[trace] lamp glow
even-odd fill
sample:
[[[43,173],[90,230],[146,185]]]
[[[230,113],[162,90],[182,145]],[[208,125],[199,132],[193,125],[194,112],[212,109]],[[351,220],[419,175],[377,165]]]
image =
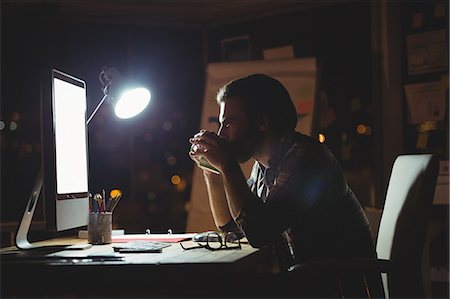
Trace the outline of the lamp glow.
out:
[[[129,90],[124,93],[117,102],[115,106],[115,112],[116,116],[122,119],[127,119],[133,117],[143,111],[149,103],[151,98],[150,92],[145,88],[137,88],[135,89]]]

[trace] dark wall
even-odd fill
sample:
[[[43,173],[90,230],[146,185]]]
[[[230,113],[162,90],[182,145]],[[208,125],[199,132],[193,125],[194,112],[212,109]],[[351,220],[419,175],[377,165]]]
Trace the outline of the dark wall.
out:
[[[16,221],[20,218],[29,196],[40,165],[40,101],[39,94],[41,69],[54,67],[87,81],[88,115],[102,98],[101,84],[97,77],[103,65],[114,66],[124,75],[140,81],[149,87],[152,93],[152,100],[149,108],[142,114],[130,121],[119,120],[114,116],[110,105],[103,105],[88,127],[89,137],[90,178],[89,187],[92,193],[118,188],[123,190],[124,197],[116,209],[114,226],[125,227],[130,231],[151,228],[155,231],[171,228],[178,231],[184,229],[186,213],[185,205],[190,193],[190,181],[193,165],[187,154],[189,146],[188,139],[198,128],[203,96],[204,74],[202,33],[200,29],[169,28],[69,21],[60,19],[56,6],[30,3],[18,5],[8,3],[1,6],[1,120],[6,124],[1,133],[1,221]],[[170,182],[173,175],[180,175],[183,184],[175,185]],[[11,121],[17,122],[17,129],[10,130]],[[37,219],[42,219],[42,215],[36,215]]]

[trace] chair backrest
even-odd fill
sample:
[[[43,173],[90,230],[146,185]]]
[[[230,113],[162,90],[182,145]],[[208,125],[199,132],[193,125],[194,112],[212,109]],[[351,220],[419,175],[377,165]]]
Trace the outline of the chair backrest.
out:
[[[390,295],[394,297],[403,297],[407,296],[418,297],[423,297],[423,289],[421,271],[421,264],[426,238],[428,221],[433,199],[439,167],[439,160],[435,155],[427,154],[419,154],[415,155],[404,155],[398,156],[394,163],[391,174],[386,195],[385,202],[379,228],[376,247],[378,258],[392,261],[395,270],[387,276],[383,274],[383,282],[386,298]]]

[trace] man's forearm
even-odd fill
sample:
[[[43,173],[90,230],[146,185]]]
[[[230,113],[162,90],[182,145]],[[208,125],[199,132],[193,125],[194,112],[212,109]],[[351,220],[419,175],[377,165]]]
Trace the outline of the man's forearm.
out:
[[[243,173],[239,164],[233,162],[226,166],[223,170],[223,176],[222,176],[224,188],[230,211],[234,220],[239,216],[242,206],[246,200],[252,196],[247,184]]]
[[[210,172],[204,171],[204,177],[207,189],[209,201],[210,206],[215,223],[217,227],[225,226],[232,218],[227,201],[221,176],[214,174]]]

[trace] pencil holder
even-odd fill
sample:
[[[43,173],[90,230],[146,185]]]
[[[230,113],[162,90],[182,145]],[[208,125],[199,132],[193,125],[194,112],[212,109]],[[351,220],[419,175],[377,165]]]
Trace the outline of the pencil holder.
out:
[[[88,242],[94,245],[107,244],[111,244],[112,228],[112,212],[104,212],[102,213],[89,213],[88,232]]]

